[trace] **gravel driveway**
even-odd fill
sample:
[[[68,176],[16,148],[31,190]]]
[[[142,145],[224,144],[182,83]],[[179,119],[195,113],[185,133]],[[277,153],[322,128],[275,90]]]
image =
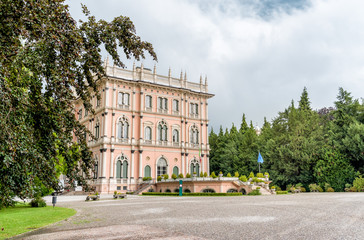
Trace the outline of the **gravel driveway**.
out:
[[[130,196],[126,199],[116,200],[111,199],[111,195],[102,195],[100,201],[84,202],[85,197],[75,196],[68,196],[59,197],[57,206],[71,207],[77,210],[77,214],[69,219],[41,229],[20,236],[15,239],[364,239],[364,193],[303,193],[291,195],[254,196],[230,197],[180,197]]]

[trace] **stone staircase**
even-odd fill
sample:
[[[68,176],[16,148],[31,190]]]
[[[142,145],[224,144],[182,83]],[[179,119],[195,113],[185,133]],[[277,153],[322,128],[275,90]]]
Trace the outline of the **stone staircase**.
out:
[[[137,195],[149,187],[154,184],[154,181],[150,181],[148,182],[144,182],[137,186],[139,187],[134,191],[133,195]]]

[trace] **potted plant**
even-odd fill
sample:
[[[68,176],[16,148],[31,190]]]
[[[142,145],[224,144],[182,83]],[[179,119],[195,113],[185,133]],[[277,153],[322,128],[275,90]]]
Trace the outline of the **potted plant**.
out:
[[[219,173],[219,178],[223,177],[223,174],[221,170]]]

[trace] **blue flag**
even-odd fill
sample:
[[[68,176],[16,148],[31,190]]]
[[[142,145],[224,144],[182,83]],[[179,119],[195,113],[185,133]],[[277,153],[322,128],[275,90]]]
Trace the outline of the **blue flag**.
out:
[[[263,163],[264,162],[262,157],[259,151],[258,162],[259,163]]]

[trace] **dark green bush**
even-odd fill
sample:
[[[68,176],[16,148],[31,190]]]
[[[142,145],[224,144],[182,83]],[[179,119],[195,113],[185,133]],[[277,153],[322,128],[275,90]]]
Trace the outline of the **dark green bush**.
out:
[[[247,194],[249,195],[261,195],[260,191],[257,189],[256,189],[251,192]]]
[[[232,177],[230,173],[229,173],[225,176],[228,177]]]
[[[142,180],[144,181],[148,181],[153,179],[150,177],[143,177]]]
[[[330,187],[325,191],[328,192],[335,192],[335,190],[331,187]]]
[[[203,177],[204,175],[202,171],[200,174],[200,177]]]
[[[181,172],[178,176],[178,178],[184,178],[183,174]]]
[[[217,178],[216,174],[214,173],[216,172],[212,172],[211,175],[212,178]]]
[[[203,177],[208,177],[208,176],[207,172],[204,172]]]
[[[254,173],[252,172],[250,172],[249,177],[249,178],[253,178],[254,177]]]
[[[157,181],[161,181],[162,179],[161,175],[160,177],[159,175],[157,178]]]
[[[276,191],[276,194],[288,194],[288,191]]]
[[[188,172],[186,175],[186,178],[191,178],[191,176]]]
[[[30,205],[32,207],[46,207],[47,205],[45,201],[45,200],[40,197],[35,197],[35,198],[31,200]]]
[[[172,179],[176,180],[177,178],[176,174],[172,174],[171,177]]]

